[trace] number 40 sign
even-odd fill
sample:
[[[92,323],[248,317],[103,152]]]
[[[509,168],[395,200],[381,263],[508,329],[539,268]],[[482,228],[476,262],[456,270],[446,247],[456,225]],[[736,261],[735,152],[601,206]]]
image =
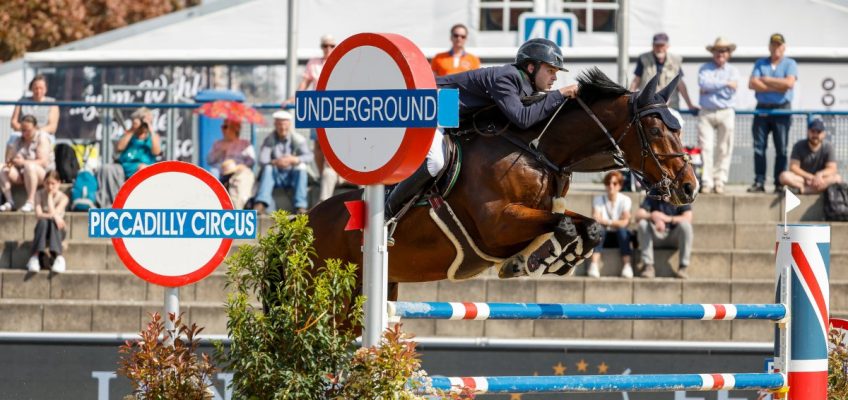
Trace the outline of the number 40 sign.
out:
[[[530,39],[537,38],[543,38],[551,40],[561,47],[573,47],[575,34],[577,25],[577,19],[575,15],[571,13],[567,13],[552,15],[545,15],[529,13],[522,13],[519,18],[519,38],[522,43]]]

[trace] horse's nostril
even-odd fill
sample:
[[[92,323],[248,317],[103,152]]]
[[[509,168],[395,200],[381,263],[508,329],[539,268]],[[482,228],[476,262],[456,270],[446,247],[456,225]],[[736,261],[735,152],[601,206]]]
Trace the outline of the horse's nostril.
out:
[[[684,183],[683,188],[685,194],[689,196],[693,195],[694,193],[694,185],[693,185],[690,183]]]

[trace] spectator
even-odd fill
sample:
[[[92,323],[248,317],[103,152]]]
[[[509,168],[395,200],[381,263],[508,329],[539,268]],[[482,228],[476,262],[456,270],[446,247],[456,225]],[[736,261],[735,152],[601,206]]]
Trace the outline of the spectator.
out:
[[[808,138],[795,143],[791,152],[788,171],[781,173],[779,181],[781,185],[785,185],[796,189],[801,193],[822,193],[832,184],[841,182],[842,178],[839,174],[833,145],[825,140],[827,135],[823,120],[815,119],[809,123],[807,132]]]
[[[21,132],[23,127],[21,127],[23,116],[28,115],[34,116],[38,122],[42,124],[41,130],[49,134],[49,138],[52,144],[55,140],[55,134],[58,126],[59,116],[59,106],[19,105],[14,108],[12,115],[10,125],[13,132]],[[46,96],[47,90],[46,76],[38,74],[29,82],[29,89],[32,96],[22,96],[18,101],[43,102],[55,102],[54,98]],[[10,142],[19,135],[13,133],[9,141]]]
[[[315,58],[308,60],[302,79],[298,87],[297,91],[310,90],[314,90],[321,73],[324,64],[331,53],[336,46],[336,42],[332,35],[326,34],[320,38],[320,45],[324,55],[320,58]],[[342,181],[336,172],[326,161],[320,146],[316,145],[314,148],[314,158],[317,170],[320,176],[320,188],[319,199],[322,201],[332,196],[337,185]],[[317,133],[315,129],[310,129],[311,140],[317,141]],[[285,105],[293,103],[295,99],[290,97],[284,104]]]
[[[11,185],[24,185],[27,197],[26,203],[18,210],[24,212],[33,212],[35,196],[38,187],[43,181],[48,170],[55,169],[54,154],[47,133],[38,129],[36,117],[30,115],[26,115],[21,118],[21,135],[12,139],[6,147],[5,164],[0,171],[0,188],[6,200],[0,207],[0,211],[11,211],[14,207],[14,202],[11,192]]]
[[[446,52],[438,53],[433,59],[431,63],[432,69],[436,76],[440,76],[453,74],[472,70],[480,68],[480,61],[478,57],[465,51],[465,46],[468,35],[468,28],[463,24],[455,24],[450,31],[452,46],[450,50]]]
[[[698,140],[703,161],[703,169],[701,179],[701,192],[723,194],[725,184],[727,183],[733,148],[735,119],[735,99],[740,75],[737,69],[727,62],[735,49],[736,45],[719,36],[712,45],[707,46],[707,50],[712,53],[713,60],[704,64],[699,70],[700,106],[698,129]]]
[[[150,127],[152,119],[152,114],[149,109],[142,107],[134,112],[131,116],[132,122],[131,128],[125,132],[116,145],[116,149],[120,154],[118,160],[124,170],[125,178],[128,179],[136,172],[141,169],[156,162],[156,158],[161,152],[160,140],[159,135],[152,131]]]
[[[64,220],[64,214],[69,201],[68,196],[60,190],[61,181],[57,171],[53,170],[46,174],[44,181],[44,188],[38,191],[35,204],[35,214],[37,219],[32,246],[32,255],[27,263],[27,269],[31,272],[37,272],[42,268],[50,267],[53,272],[59,273],[65,271],[66,265],[63,255],[62,242],[64,240],[66,224]]]
[[[255,178],[252,168],[255,163],[255,152],[251,143],[244,139],[240,139],[241,125],[240,121],[226,120],[221,125],[223,138],[214,143],[207,157],[207,162],[210,166],[210,172],[222,181],[230,195],[234,208],[242,209],[252,194]]]
[[[634,74],[635,75],[630,87],[630,91],[642,90],[651,78],[659,74],[658,87],[664,87],[679,74],[683,76],[682,63],[682,57],[668,52],[669,44],[669,38],[667,34],[663,33],[658,33],[653,36],[653,47],[651,52],[644,53],[639,56]],[[683,97],[689,109],[698,109],[698,106],[691,102],[685,82],[682,78],[678,84],[678,91]],[[675,94],[669,100],[669,106],[675,110],[679,110],[679,97]]]
[[[785,37],[778,32],[770,36],[769,48],[770,56],[756,61],[749,82],[749,88],[755,91],[758,110],[790,109],[793,96],[793,88],[798,78],[797,62],[793,59],[784,56],[785,50]],[[775,149],[774,175],[775,187],[775,192],[781,192],[783,188],[779,178],[780,174],[786,170],[787,158],[788,133],[791,125],[791,115],[779,115],[755,114],[752,130],[754,153],[755,182],[748,188],[747,192],[765,192],[766,159],[767,141],[769,133],[773,134],[772,138]]]
[[[598,264],[601,258],[601,252],[604,247],[611,247],[612,238],[616,239],[623,265],[620,276],[627,278],[633,278],[633,272],[631,264],[632,249],[630,244],[631,240],[630,232],[627,228],[630,221],[630,211],[632,204],[631,199],[620,192],[624,177],[620,171],[611,171],[605,175],[604,180],[606,195],[596,196],[593,201],[593,218],[604,227],[602,241],[595,249],[587,272],[588,276],[596,278],[600,277]]]
[[[294,189],[293,202],[297,213],[305,213],[307,209],[307,189],[308,177],[305,165],[313,160],[313,155],[308,145],[307,140],[292,130],[292,115],[286,111],[278,111],[273,114],[275,131],[265,139],[260,149],[259,162],[262,167],[260,175],[258,192],[254,200],[254,208],[260,212],[276,210],[276,205],[272,195],[273,189],[277,187],[290,188]]]
[[[643,267],[640,274],[641,277],[651,278],[655,277],[654,258],[654,248],[678,248],[680,252],[680,262],[679,267],[675,274],[677,278],[684,279],[688,278],[687,268],[690,264],[691,249],[693,241],[692,214],[691,205],[676,206],[667,202],[649,197],[645,199],[637,213],[636,218],[638,222],[638,239]]]

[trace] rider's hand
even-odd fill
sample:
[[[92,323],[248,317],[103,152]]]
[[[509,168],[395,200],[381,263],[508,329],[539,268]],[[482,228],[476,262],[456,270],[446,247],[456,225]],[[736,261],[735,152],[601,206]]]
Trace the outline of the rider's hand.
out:
[[[563,97],[570,98],[574,98],[577,96],[578,92],[578,85],[574,84],[576,85],[572,85],[560,88],[559,90]]]

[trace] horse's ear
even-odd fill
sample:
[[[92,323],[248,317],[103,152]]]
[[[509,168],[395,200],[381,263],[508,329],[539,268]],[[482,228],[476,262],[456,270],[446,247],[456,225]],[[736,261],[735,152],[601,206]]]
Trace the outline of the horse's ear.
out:
[[[677,88],[681,75],[679,72],[676,77],[664,88],[657,94],[662,97],[664,101],[668,102],[669,99]]]
[[[650,79],[644,88],[641,92],[637,100],[637,104],[644,105],[651,104],[656,90],[658,79],[658,75],[656,75]]]

